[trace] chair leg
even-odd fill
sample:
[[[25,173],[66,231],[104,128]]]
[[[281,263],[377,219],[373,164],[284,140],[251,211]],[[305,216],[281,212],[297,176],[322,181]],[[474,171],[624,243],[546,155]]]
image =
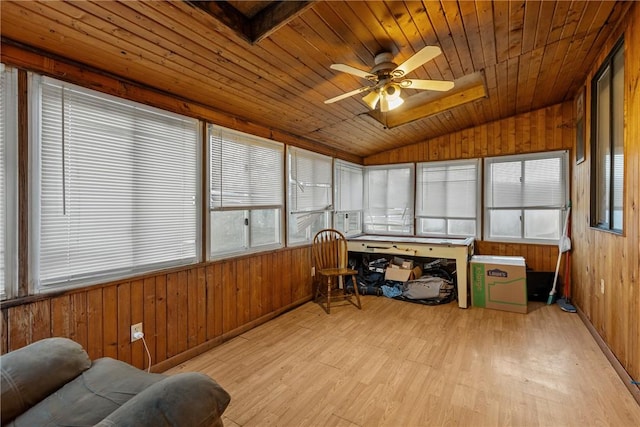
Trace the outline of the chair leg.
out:
[[[357,279],[355,275],[352,275],[353,286],[354,288],[354,292],[356,296],[357,304],[358,309],[362,310],[359,292],[358,288]]]
[[[314,301],[318,302],[318,298],[320,294],[320,287],[322,284],[322,276],[316,276],[315,279],[314,283],[315,289],[314,297]]]
[[[331,294],[332,282],[332,278],[328,276],[327,281],[327,314],[330,314],[330,310]]]

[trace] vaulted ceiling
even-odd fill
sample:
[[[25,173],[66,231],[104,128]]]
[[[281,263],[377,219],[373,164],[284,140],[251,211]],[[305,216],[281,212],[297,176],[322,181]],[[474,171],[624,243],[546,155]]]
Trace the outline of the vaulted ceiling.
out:
[[[626,2],[598,1],[321,1],[231,1],[227,2],[189,1],[1,1],[0,8],[2,43],[25,45],[209,107],[233,116],[362,157],[572,99],[606,38],[629,6]],[[391,52],[398,65],[426,45],[438,45],[444,53],[410,73],[413,79],[455,80],[461,88],[468,79],[479,79],[483,97],[460,91],[443,98],[433,94],[421,95],[419,118],[400,125],[386,126],[393,114],[372,113],[358,95],[327,105],[323,101],[367,84],[366,80],[330,69],[330,64],[341,63],[369,71],[378,52]],[[410,115],[407,104],[391,113]],[[405,89],[403,94],[417,100],[418,91]]]

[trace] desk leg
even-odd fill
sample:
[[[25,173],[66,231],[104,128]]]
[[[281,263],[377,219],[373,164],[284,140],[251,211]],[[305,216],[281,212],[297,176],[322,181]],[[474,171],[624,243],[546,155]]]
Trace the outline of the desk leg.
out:
[[[468,284],[467,269],[468,265],[467,260],[467,255],[466,250],[464,256],[460,257],[456,257],[457,290],[458,292],[458,302],[459,308],[468,308]]]

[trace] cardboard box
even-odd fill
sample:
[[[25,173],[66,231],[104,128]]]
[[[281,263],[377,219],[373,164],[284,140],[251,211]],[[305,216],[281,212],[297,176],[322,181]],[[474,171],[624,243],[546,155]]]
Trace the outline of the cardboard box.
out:
[[[390,264],[387,268],[385,272],[385,280],[402,282],[406,282],[415,278],[418,278],[422,276],[422,270],[418,265],[412,269],[405,269],[398,265],[394,264]]]
[[[394,265],[398,266],[403,269],[406,269],[410,270],[414,268],[414,261],[409,259],[405,259],[400,257],[394,257],[392,261],[392,265]]]
[[[471,294],[472,306],[522,313],[527,313],[526,265],[523,257],[487,256],[473,256],[470,261],[471,277]]]

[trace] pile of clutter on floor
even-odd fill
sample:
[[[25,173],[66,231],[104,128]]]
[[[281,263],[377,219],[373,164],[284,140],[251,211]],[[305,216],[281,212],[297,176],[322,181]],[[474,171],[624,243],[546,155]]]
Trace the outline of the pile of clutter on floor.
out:
[[[354,258],[349,260],[350,266],[358,271],[357,279],[358,290],[361,295],[375,295],[428,305],[446,304],[457,299],[455,261],[444,259],[436,259],[425,262],[418,260],[395,257],[379,257],[372,259],[365,255],[361,258]],[[349,281],[346,286],[352,288],[353,284]]]

